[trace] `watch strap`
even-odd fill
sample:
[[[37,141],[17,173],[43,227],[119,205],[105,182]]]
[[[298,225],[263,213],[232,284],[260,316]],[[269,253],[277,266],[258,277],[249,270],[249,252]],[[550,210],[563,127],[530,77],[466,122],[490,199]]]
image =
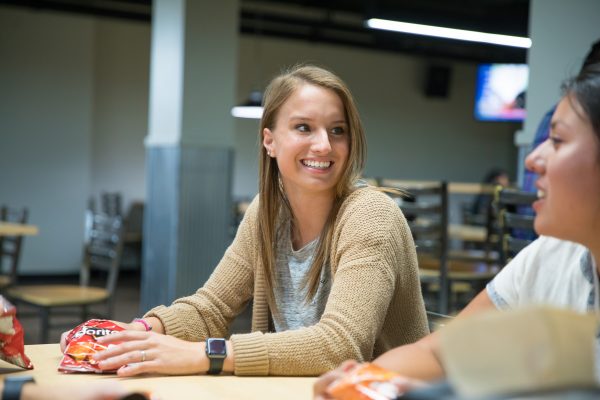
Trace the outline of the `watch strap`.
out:
[[[221,373],[223,368],[224,360],[224,358],[220,357],[213,357],[209,356],[209,368],[207,372],[207,374],[212,375],[217,375]]]
[[[16,376],[14,377],[7,377],[4,381],[4,385],[2,393],[2,400],[20,400],[23,385],[27,384],[25,383],[35,382],[33,377],[29,376]]]

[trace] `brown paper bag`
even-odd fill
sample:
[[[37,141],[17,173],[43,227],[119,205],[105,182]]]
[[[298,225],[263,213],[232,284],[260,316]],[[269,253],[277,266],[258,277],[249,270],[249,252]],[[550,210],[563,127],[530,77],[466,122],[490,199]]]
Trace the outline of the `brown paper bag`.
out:
[[[465,396],[487,396],[500,394],[558,389],[566,387],[588,387],[596,385],[595,376],[595,348],[598,319],[596,315],[586,315],[567,310],[539,306],[510,311],[494,311],[452,322],[441,330],[441,358],[449,380],[458,393]]]

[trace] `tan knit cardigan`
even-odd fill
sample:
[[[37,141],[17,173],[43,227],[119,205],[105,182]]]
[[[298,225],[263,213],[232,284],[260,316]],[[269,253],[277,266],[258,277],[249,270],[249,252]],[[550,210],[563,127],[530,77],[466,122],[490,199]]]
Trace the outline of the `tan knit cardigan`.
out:
[[[269,315],[258,247],[258,199],[254,200],[246,212],[235,239],[205,285],[194,294],[177,300],[170,307],[160,306],[153,309],[144,317],[157,316],[164,326],[166,333],[188,341],[201,341],[208,337],[226,337],[232,320],[242,311],[245,304],[253,297],[252,333],[231,335],[234,350],[236,375],[318,375],[337,366],[346,359],[371,360],[391,348],[416,341],[428,333],[425,309],[419,283],[415,246],[405,219],[399,209],[387,195],[370,188],[363,188],[355,191],[345,200],[336,219],[330,256],[332,286],[323,315],[317,324],[301,329],[274,333],[268,331]]]

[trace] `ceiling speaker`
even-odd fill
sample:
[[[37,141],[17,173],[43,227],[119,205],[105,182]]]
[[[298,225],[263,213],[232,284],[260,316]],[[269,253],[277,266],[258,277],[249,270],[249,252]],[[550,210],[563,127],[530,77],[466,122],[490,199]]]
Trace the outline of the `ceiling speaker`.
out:
[[[446,66],[433,65],[428,67],[426,71],[425,87],[424,89],[426,97],[441,98],[447,98],[449,95],[449,90],[452,71],[450,67]]]

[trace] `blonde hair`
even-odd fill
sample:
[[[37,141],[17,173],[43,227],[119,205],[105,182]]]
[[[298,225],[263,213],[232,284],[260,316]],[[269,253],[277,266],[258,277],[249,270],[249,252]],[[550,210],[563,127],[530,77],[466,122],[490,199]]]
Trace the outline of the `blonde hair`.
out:
[[[308,84],[331,90],[337,94],[342,102],[349,133],[349,155],[340,178],[336,185],[334,203],[320,236],[313,260],[305,281],[307,292],[307,301],[313,298],[318,288],[322,269],[329,260],[329,251],[333,235],[334,222],[343,201],[352,190],[364,167],[366,156],[366,142],[363,129],[354,100],[346,84],[332,72],[316,66],[308,65],[296,66],[274,78],[266,89],[264,99],[264,109],[259,130],[259,143],[262,143],[262,136],[265,128],[274,130],[279,111],[288,98],[302,85]],[[272,312],[278,312],[274,297],[274,273],[276,261],[276,225],[282,209],[294,216],[282,187],[276,159],[269,156],[265,148],[261,144],[259,160],[259,191],[260,199],[258,219],[259,223],[259,252],[261,257],[265,279],[267,301]]]

